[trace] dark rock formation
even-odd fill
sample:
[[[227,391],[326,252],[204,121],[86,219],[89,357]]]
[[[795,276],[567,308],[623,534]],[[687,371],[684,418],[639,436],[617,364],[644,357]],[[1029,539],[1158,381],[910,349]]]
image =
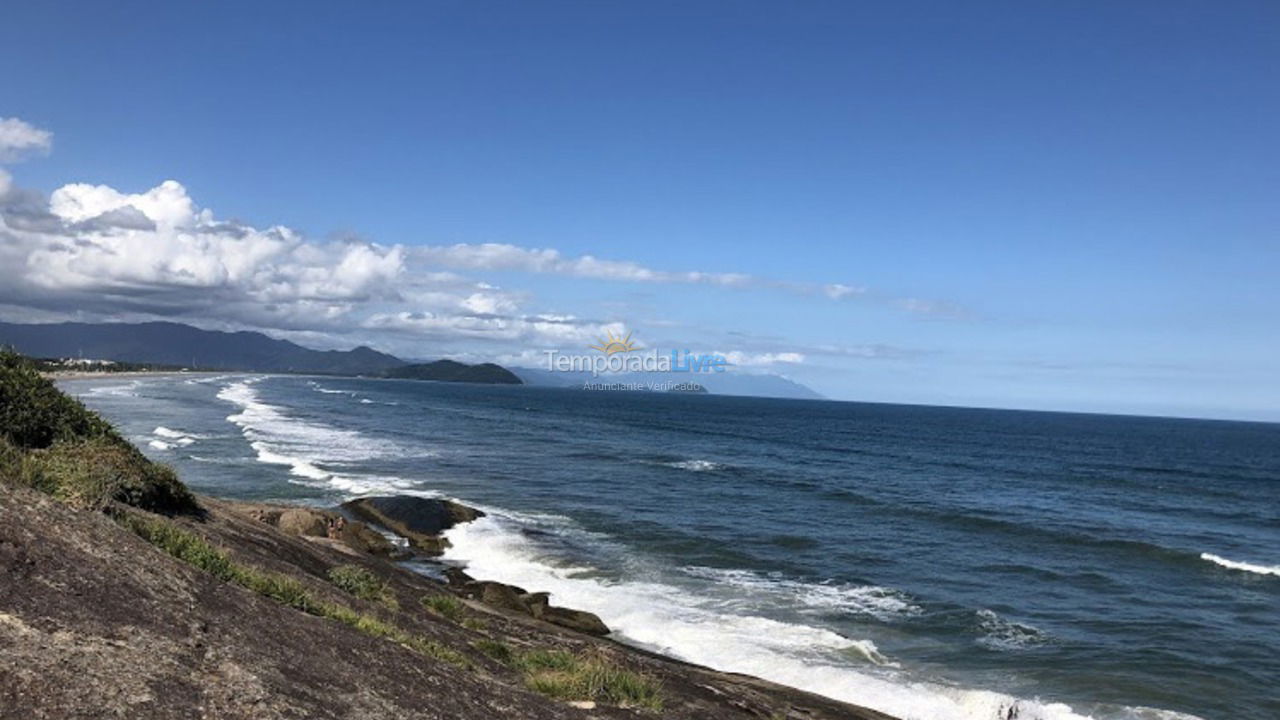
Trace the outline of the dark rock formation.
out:
[[[530,617],[583,633],[600,636],[608,635],[611,631],[599,617],[589,612],[549,605],[549,592],[529,592],[517,586],[493,581],[475,581],[457,568],[448,568],[445,573],[447,579],[463,596],[502,610]]]
[[[446,499],[423,498],[414,496],[378,496],[353,500],[343,504],[342,509],[368,521],[381,526],[408,540],[413,547],[429,555],[439,555],[449,546],[447,540],[439,535],[459,523],[468,522],[484,516],[483,512]]]
[[[541,619],[556,625],[592,635],[604,636],[611,632],[607,625],[595,614],[580,610],[544,605],[541,611]]]

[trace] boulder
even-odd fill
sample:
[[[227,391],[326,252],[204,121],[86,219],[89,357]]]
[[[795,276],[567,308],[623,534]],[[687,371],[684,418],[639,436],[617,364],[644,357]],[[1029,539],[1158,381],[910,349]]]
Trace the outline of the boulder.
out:
[[[498,582],[486,581],[479,581],[468,587],[469,594],[473,592],[475,598],[488,605],[525,614],[530,614],[528,609],[520,599],[524,593],[517,587]]]
[[[596,615],[589,612],[551,606],[543,608],[541,619],[552,624],[589,634],[602,636],[607,635],[611,632],[607,625]]]
[[[444,568],[443,574],[449,584],[453,586],[464,586],[476,580],[460,568],[453,566]]]
[[[545,610],[549,607],[549,593],[545,592],[533,592],[520,596],[521,601],[532,616],[539,619],[543,618]]]
[[[439,535],[458,524],[471,521],[484,516],[483,512],[450,500],[409,496],[377,496],[353,500],[343,504],[342,508],[356,516],[379,525],[407,539],[413,547],[429,555],[441,555],[449,546],[449,541]]]
[[[462,580],[470,577],[454,567],[445,572],[453,585],[459,586],[464,597],[477,600],[496,608],[524,615],[576,631],[594,635],[607,635],[611,632],[607,625],[594,613],[549,605],[549,592],[528,592],[517,586],[491,581]]]
[[[401,551],[383,535],[361,521],[350,521],[337,512],[303,507],[284,507],[265,505],[245,505],[239,509],[256,520],[275,527],[286,534],[314,540],[327,538],[339,542],[358,553],[395,558]]]
[[[336,539],[361,552],[373,555],[389,557],[399,559],[407,553],[395,545],[380,533],[362,522],[358,521],[349,521],[342,524],[336,533]]]
[[[275,523],[277,528],[287,534],[297,536],[326,537],[328,524],[323,512],[302,508],[293,508],[282,511]]]

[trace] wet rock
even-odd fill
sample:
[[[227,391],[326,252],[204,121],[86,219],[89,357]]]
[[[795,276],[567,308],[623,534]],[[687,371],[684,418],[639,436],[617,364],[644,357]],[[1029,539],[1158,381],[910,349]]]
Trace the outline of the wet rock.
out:
[[[596,615],[589,612],[553,606],[549,602],[549,592],[526,592],[523,588],[494,581],[459,581],[454,584],[460,587],[463,595],[493,607],[542,620],[546,622],[587,634],[603,636],[611,632],[607,625]],[[468,577],[461,571],[456,569],[455,576]]]
[[[450,585],[461,586],[475,582],[475,579],[458,567],[451,566],[446,568],[443,572],[444,577]]]
[[[484,516],[483,512],[450,500],[409,496],[379,496],[353,500],[343,504],[342,508],[356,516],[381,526],[408,540],[412,546],[426,554],[438,556],[449,547],[449,541],[440,534],[460,523],[469,522]]]
[[[488,605],[527,614],[530,612],[521,600],[523,593],[517,587],[497,582],[481,581],[473,584],[470,589],[480,601]]]
[[[589,612],[547,605],[542,612],[542,619],[553,624],[588,634],[602,636],[607,635],[611,632],[607,625],[596,615]]]
[[[539,619],[543,618],[544,612],[549,606],[549,593],[545,592],[536,592],[532,593],[528,593],[520,597],[521,601],[529,611],[532,616]]]

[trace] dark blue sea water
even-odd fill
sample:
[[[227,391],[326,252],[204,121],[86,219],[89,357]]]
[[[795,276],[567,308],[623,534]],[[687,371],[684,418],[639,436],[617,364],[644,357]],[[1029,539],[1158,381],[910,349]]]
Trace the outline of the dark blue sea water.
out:
[[[1179,718],[1270,720],[1280,717],[1280,425],[988,410],[300,377],[176,376],[63,382],[62,386],[114,421],[153,457],[175,465],[194,488],[213,495],[324,504],[365,493],[411,492],[448,495],[491,510],[490,518],[454,530],[447,560],[468,565],[472,574],[552,591],[558,603],[597,611],[622,639],[717,668],[747,672],[909,718],[924,720],[1020,718]]]

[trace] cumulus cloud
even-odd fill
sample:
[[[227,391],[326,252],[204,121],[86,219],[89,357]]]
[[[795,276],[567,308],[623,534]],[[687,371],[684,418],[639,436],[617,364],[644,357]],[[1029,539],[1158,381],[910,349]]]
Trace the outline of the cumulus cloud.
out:
[[[131,311],[179,315],[192,313],[220,319],[259,320],[272,317],[296,323],[330,320],[347,313],[358,303],[395,300],[405,268],[404,248],[357,242],[313,243],[285,226],[262,228],[216,220],[209,210],[198,208],[181,183],[167,181],[143,193],[127,194],[105,186],[74,184],[57,189],[42,207],[28,195],[0,198],[0,278],[4,279],[3,301],[36,306],[79,306],[111,311]]]
[[[52,132],[37,128],[17,118],[0,118],[0,162],[15,162],[31,154],[46,153],[51,149],[53,136]]]
[[[220,220],[208,209],[199,207],[181,183],[170,180],[141,193],[126,193],[104,185],[70,184],[57,189],[45,200],[27,192],[0,197],[0,305],[50,313],[65,312],[84,319],[175,317],[215,325],[244,326],[297,333],[310,332],[427,339],[454,339],[552,344],[584,341],[621,324],[562,315],[529,313],[523,309],[529,295],[470,279],[440,267],[486,269],[505,268],[604,277],[624,266],[588,258],[565,258],[552,251],[486,245],[413,248],[387,246],[356,239],[314,242],[285,226],[259,227]]]

